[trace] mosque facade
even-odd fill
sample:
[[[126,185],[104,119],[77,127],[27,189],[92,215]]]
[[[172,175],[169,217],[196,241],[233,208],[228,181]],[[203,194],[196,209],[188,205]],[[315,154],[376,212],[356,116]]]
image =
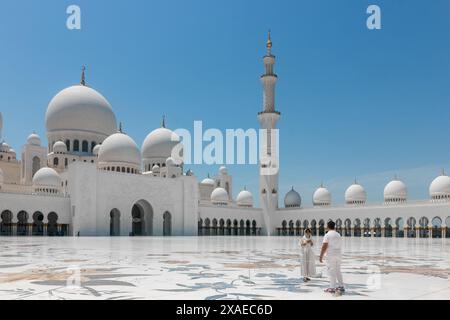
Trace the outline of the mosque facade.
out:
[[[312,194],[313,207],[302,207],[302,198],[293,188],[284,197],[284,207],[279,206],[279,168],[277,139],[272,139],[271,131],[276,129],[281,114],[275,107],[275,89],[278,78],[274,71],[275,57],[272,53],[272,42],[269,35],[261,80],[263,88],[263,109],[256,115],[261,127],[269,132],[261,145],[264,151],[259,162],[259,207],[254,207],[254,195],[244,188],[234,200],[232,175],[222,166],[215,176],[199,180],[191,170],[184,171],[183,164],[172,157],[174,149],[182,150],[181,138],[165,126],[164,119],[161,126],[148,134],[141,148],[118,126],[112,107],[104,96],[86,84],[84,69],[80,83],[62,90],[51,99],[45,117],[48,145],[44,146],[41,138],[35,133],[30,134],[22,148],[19,161],[16,151],[2,139],[0,146],[0,236],[215,236],[301,235],[309,227],[314,235],[324,235],[327,220],[335,220],[338,232],[347,237],[394,237],[439,238],[450,237],[450,177],[443,172],[429,184],[429,199],[409,202],[406,184],[395,178],[384,187],[384,203],[368,204],[366,191],[356,180],[345,192],[345,204],[337,206],[332,204],[332,195],[323,184]],[[0,112],[0,139],[3,131],[3,119]]]

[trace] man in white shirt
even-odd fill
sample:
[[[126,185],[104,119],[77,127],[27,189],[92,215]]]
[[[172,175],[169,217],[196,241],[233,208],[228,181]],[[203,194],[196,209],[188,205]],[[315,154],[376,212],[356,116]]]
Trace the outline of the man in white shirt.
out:
[[[342,242],[341,235],[335,231],[335,223],[331,220],[327,223],[328,231],[324,237],[320,255],[320,262],[323,263],[323,258],[326,252],[326,259],[327,267],[330,279],[330,287],[324,291],[334,293],[341,293],[345,291],[341,271],[341,252]]]

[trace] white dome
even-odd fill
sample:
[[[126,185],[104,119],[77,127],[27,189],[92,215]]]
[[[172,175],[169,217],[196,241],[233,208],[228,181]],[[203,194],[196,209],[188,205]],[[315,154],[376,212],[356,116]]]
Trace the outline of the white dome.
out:
[[[211,194],[211,201],[214,202],[228,202],[228,194],[226,190],[224,188],[218,187],[219,188],[215,188]]]
[[[111,106],[107,100],[97,91],[89,87],[82,85],[74,85],[59,92],[49,103],[46,114],[46,124],[47,132],[72,130],[100,134],[108,136],[114,133],[117,127],[116,119]]]
[[[316,190],[313,195],[313,205],[330,205],[331,203],[331,195],[330,191],[326,188],[322,186],[317,189]]]
[[[27,139],[27,144],[32,145],[39,146],[41,145],[41,141],[40,136],[35,133],[33,133],[29,135]]]
[[[37,171],[33,177],[32,181],[34,186],[41,186],[58,188],[62,186],[61,185],[62,180],[58,173],[53,169],[47,167],[43,167]]]
[[[170,130],[164,127],[162,127],[155,130],[148,134],[143,143],[142,148],[142,156],[144,159],[159,158],[167,159],[167,158],[172,156],[172,151],[175,146],[180,143],[180,138],[177,134]]]
[[[6,142],[2,142],[0,145],[0,152],[8,152],[10,151],[10,147]]]
[[[300,207],[301,205],[301,198],[298,192],[295,191],[293,187],[289,192],[285,195],[284,202],[286,208],[295,207]]]
[[[238,206],[249,206],[249,207],[253,206],[253,197],[252,193],[244,189],[238,195],[236,199]]]
[[[208,177],[202,180],[201,183],[201,184],[206,185],[214,186],[215,184],[214,180],[212,179],[208,176]]]
[[[96,144],[92,151],[93,153],[93,155],[98,156],[99,151],[101,146],[101,144],[97,144],[97,146]]]
[[[227,168],[225,166],[221,166],[219,169],[219,173],[222,175],[227,175]]]
[[[168,157],[165,162],[167,167],[171,167],[176,166],[175,160],[171,157]]]
[[[138,147],[132,138],[125,134],[120,132],[117,132],[104,140],[99,150],[98,157],[98,163],[118,163],[135,165],[140,167],[141,163],[141,156]]]
[[[434,179],[430,185],[429,189],[430,197],[433,199],[447,198],[450,197],[450,177],[444,174],[441,175]]]
[[[366,202],[367,197],[366,192],[363,187],[359,184],[355,182],[354,184],[353,184],[349,187],[348,188],[345,193],[345,202],[348,204],[362,204]]]
[[[53,152],[56,153],[67,153],[67,147],[65,143],[61,141],[58,141],[54,143],[53,148]]]
[[[160,171],[160,167],[158,165],[154,165],[152,168],[152,172],[157,173]]]
[[[387,184],[384,189],[384,198],[385,202],[391,202],[406,201],[407,199],[407,189],[406,185],[402,181],[395,179],[394,179]]]

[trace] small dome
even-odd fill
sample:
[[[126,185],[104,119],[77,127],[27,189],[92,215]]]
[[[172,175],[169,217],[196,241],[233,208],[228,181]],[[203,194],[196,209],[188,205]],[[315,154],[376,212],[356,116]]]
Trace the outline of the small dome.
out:
[[[155,173],[159,173],[160,171],[160,167],[158,165],[154,165],[152,168],[152,172]]]
[[[40,146],[41,145],[41,141],[40,136],[35,133],[33,133],[29,135],[27,139],[27,144],[36,146]]]
[[[172,167],[176,166],[175,160],[171,157],[168,157],[165,162],[167,167]]]
[[[225,166],[221,166],[219,169],[219,173],[222,175],[227,175],[227,168]]]
[[[363,187],[359,184],[355,182],[354,184],[353,184],[346,190],[345,195],[345,202],[348,204],[364,204],[366,201],[367,197],[366,192]]]
[[[99,134],[106,136],[113,134],[116,130],[117,126],[115,116],[111,106],[107,100],[97,91],[87,86],[81,85],[74,85],[59,92],[49,103],[46,114],[46,122],[47,132],[62,131],[72,130],[76,131]]]
[[[125,134],[120,132],[118,132],[105,139],[100,148],[98,153],[99,163],[115,163],[128,164],[140,167],[141,163],[141,156],[138,147],[132,138]]]
[[[32,182],[33,182],[33,186],[40,186],[58,188],[62,185],[61,184],[62,180],[60,176],[54,169],[46,167],[43,167],[37,171],[33,177]]]
[[[211,201],[214,203],[227,203],[228,201],[228,194],[226,190],[224,188],[218,187],[219,188],[215,188],[211,194]]]
[[[244,189],[238,195],[236,199],[238,206],[252,207],[253,205],[253,197],[252,193]]]
[[[92,151],[94,156],[98,156],[101,146],[101,144],[97,144],[97,146],[96,144]]]
[[[313,195],[313,205],[318,206],[323,206],[330,205],[331,203],[331,194],[329,190],[322,185],[322,186],[317,189],[316,190]]]
[[[430,197],[433,199],[437,200],[442,199],[446,199],[450,198],[450,177],[448,176],[443,172],[442,175],[441,175],[434,179],[430,185],[429,189]]]
[[[0,145],[0,152],[5,152],[3,153],[9,152],[11,148],[10,147],[6,142],[2,142]]]
[[[292,188],[285,196],[284,201],[284,203],[286,208],[300,207],[301,205],[301,198],[298,192],[295,191],[293,187]]]
[[[387,184],[384,189],[384,201],[387,202],[402,202],[407,200],[407,188],[405,184],[401,181],[397,179],[394,179]]]
[[[180,142],[180,138],[177,134],[170,130],[164,127],[162,127],[155,130],[148,134],[143,143],[142,148],[142,155],[143,159],[161,158],[166,159],[172,156],[172,152],[175,146],[177,146]]]
[[[208,178],[203,179],[201,183],[201,184],[206,185],[214,186],[215,185],[215,181],[214,180],[210,178],[209,173],[207,177]]]
[[[58,141],[54,143],[53,148],[53,152],[58,154],[67,153],[67,147],[65,143],[61,141]]]
[[[186,176],[194,176],[194,172],[190,169],[188,171],[187,169]]]

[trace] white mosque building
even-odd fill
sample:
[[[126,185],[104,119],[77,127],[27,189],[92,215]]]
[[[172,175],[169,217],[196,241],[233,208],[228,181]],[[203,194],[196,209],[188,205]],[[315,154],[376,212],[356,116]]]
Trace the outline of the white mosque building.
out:
[[[384,203],[366,204],[367,195],[363,187],[356,181],[345,192],[345,205],[332,205],[332,195],[322,184],[312,195],[313,207],[304,208],[299,194],[293,188],[284,196],[284,207],[279,207],[278,168],[277,156],[272,153],[275,142],[269,138],[263,146],[272,157],[260,159],[259,209],[253,206],[254,196],[247,190],[242,190],[234,200],[232,196],[232,176],[221,166],[217,175],[199,181],[192,171],[183,172],[183,165],[177,164],[171,156],[173,148],[180,146],[180,138],[163,124],[148,135],[140,149],[131,137],[118,128],[113,108],[104,96],[86,84],[83,70],[81,83],[64,89],[51,99],[46,112],[47,148],[36,133],[30,134],[18,160],[16,152],[3,139],[0,146],[0,236],[126,236],[267,235],[301,235],[307,227],[316,235],[324,235],[326,222],[331,219],[336,222],[338,231],[345,236],[358,237],[450,237],[450,178],[444,172],[429,185],[429,199],[421,201],[408,201],[407,185],[397,179],[389,182],[384,189]],[[267,53],[263,58],[265,71],[261,78],[264,91],[263,110],[258,113],[258,119],[263,129],[274,129],[281,115],[275,108],[275,88],[277,76],[274,72],[275,56],[271,53],[272,45],[269,34]],[[0,140],[3,129],[3,119],[0,113]]]

